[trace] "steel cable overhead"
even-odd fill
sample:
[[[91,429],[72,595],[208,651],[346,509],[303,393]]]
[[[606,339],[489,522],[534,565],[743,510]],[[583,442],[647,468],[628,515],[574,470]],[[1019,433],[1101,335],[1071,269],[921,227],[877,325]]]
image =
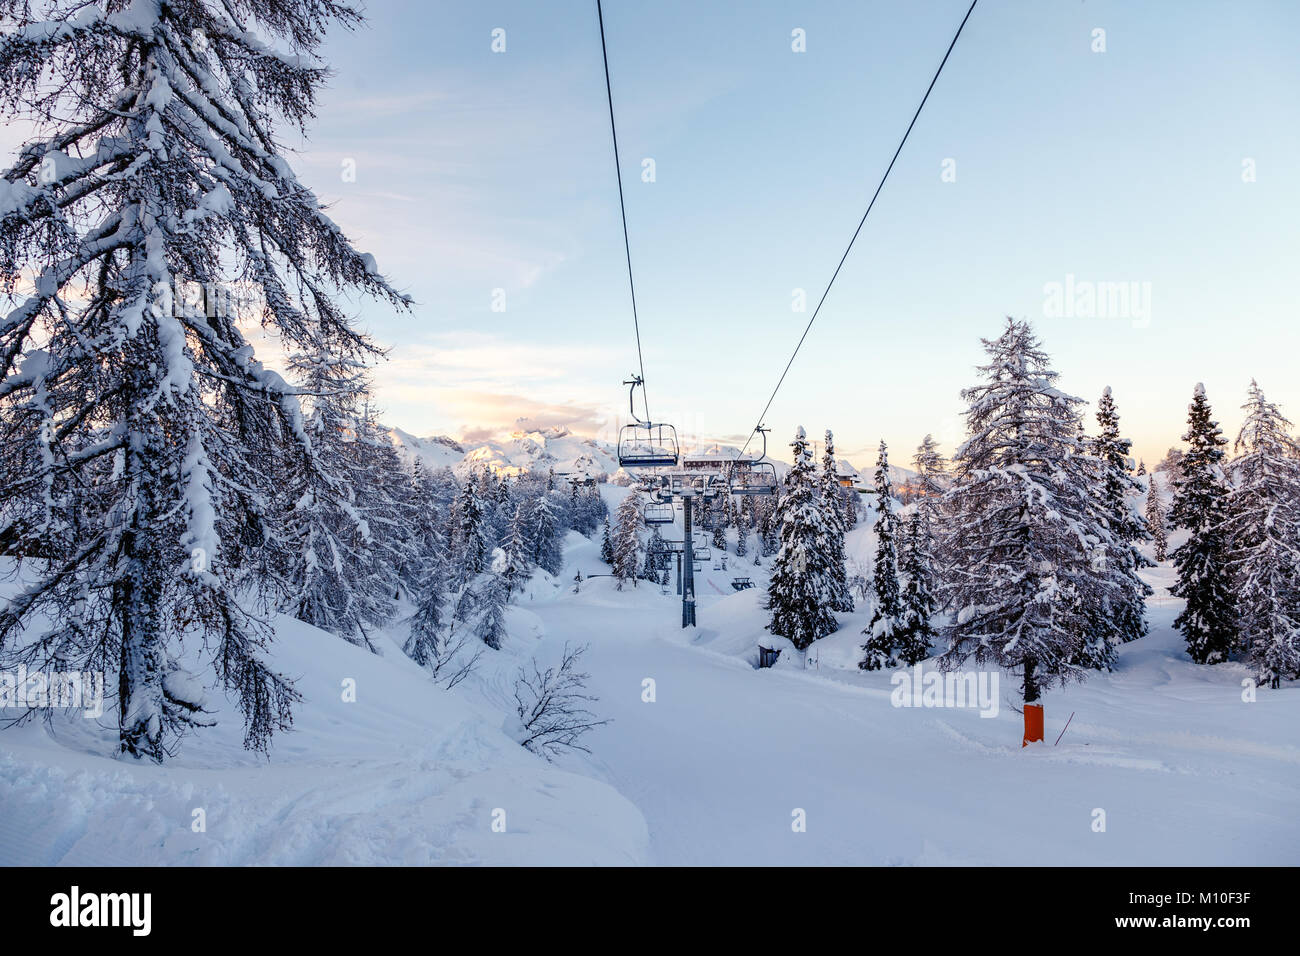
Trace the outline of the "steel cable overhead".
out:
[[[601,1],[597,0],[598,18],[600,33],[612,139],[618,185],[620,207],[633,315],[644,409],[647,423],[651,420],[648,409],[648,397],[645,385],[645,372],[636,301],[625,204],[617,137],[614,109]]]
[[[898,146],[839,262],[765,406],[757,420],[738,456],[742,456],[760,427],[804,342],[870,213],[887,180],[943,69],[978,1],[973,0],[957,29]]]

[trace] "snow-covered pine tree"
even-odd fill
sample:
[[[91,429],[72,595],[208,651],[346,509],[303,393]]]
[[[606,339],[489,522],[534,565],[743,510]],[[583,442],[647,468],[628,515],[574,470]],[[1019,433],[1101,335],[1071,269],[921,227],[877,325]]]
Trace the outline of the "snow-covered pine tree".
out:
[[[746,497],[737,511],[736,525],[737,529],[737,542],[735,554],[739,557],[747,556],[748,549],[748,541],[751,519],[751,511]]]
[[[392,442],[389,431],[377,422],[375,409],[367,402],[358,425],[357,442],[360,470],[354,481],[358,507],[371,532],[374,545],[371,555],[373,581],[367,584],[385,597],[373,621],[379,625],[391,618],[394,601],[414,578],[421,558],[415,553],[414,532],[418,510],[410,474]]]
[[[933,505],[941,500],[949,485],[951,478],[948,472],[948,463],[939,451],[938,446],[931,434],[926,434],[922,442],[917,448],[913,458],[913,467],[917,474],[914,485],[918,497],[928,500]]]
[[[835,596],[834,580],[827,553],[828,531],[820,485],[804,429],[799,426],[792,443],[794,463],[775,511],[779,526],[780,543],[768,589],[769,631],[789,639],[800,651],[836,630],[838,625],[830,607]]]
[[[532,559],[534,564],[551,574],[559,574],[563,564],[562,544],[564,531],[557,517],[558,505],[550,491],[539,496],[535,501],[532,509],[531,518]]]
[[[779,496],[764,496],[753,499],[753,505],[758,547],[758,557],[768,557],[774,555],[779,549],[779,523],[776,519],[776,509],[779,502]],[[787,486],[782,482],[782,490]]]
[[[1138,568],[1152,565],[1137,548],[1137,542],[1148,540],[1150,536],[1145,521],[1129,503],[1129,493],[1141,490],[1141,484],[1129,472],[1131,441],[1120,436],[1118,411],[1108,386],[1100,398],[1096,415],[1100,433],[1089,444],[1098,474],[1094,494],[1101,518],[1111,533],[1112,543],[1105,553],[1094,556],[1094,570],[1105,579],[1101,603],[1096,609],[1097,634],[1102,640],[1087,641],[1078,662],[1086,666],[1109,670],[1114,664],[1116,646],[1142,638],[1147,632],[1144,601],[1153,591],[1137,574]]]
[[[479,615],[475,629],[475,633],[486,646],[495,650],[500,649],[507,633],[505,611],[509,596],[508,588],[501,573],[502,568],[494,568],[483,576],[478,586],[478,599],[476,603]],[[498,553],[504,561],[504,556],[498,549]]]
[[[869,639],[861,646],[864,654],[858,666],[866,671],[896,666],[899,634],[902,624],[902,609],[898,576],[898,520],[889,469],[886,443],[881,440],[874,478],[877,518],[873,529],[877,540],[873,575],[875,600],[873,616],[865,632]]]
[[[491,503],[487,509],[491,516],[489,537],[496,545],[504,547],[504,543],[508,538],[516,508],[512,488],[503,476],[488,482],[487,486],[480,494],[480,498]]]
[[[521,590],[530,578],[532,570],[529,540],[527,529],[527,516],[522,503],[515,505],[508,535],[504,545],[505,561],[500,573],[506,592],[507,601],[516,592]]]
[[[608,508],[600,494],[598,487],[594,484],[586,486],[585,490],[579,497],[578,508],[575,518],[574,529],[589,537],[600,528],[602,520],[606,518],[609,513]]]
[[[725,551],[727,546],[726,539],[726,532],[728,521],[726,512],[717,513],[715,519],[712,537],[712,547],[721,551]]]
[[[1148,488],[1146,500],[1146,519],[1153,541],[1155,561],[1160,562],[1167,560],[1167,537],[1164,510],[1159,497],[1157,474],[1153,471],[1148,477]]]
[[[1233,579],[1240,641],[1259,682],[1278,689],[1282,680],[1300,678],[1300,448],[1290,434],[1292,425],[1252,379],[1247,403],[1243,405],[1246,415],[1233,448],[1237,455],[1231,466],[1236,482],[1228,497],[1226,528],[1230,543],[1228,561]]]
[[[832,592],[832,611],[849,612],[854,611],[854,603],[847,581],[845,561],[845,536],[848,525],[845,520],[842,487],[839,483],[832,431],[828,429],[825,433],[825,441],[820,478],[822,502],[826,515],[828,560]]]
[[[614,560],[613,542],[612,538],[610,521],[608,515],[604,519],[603,526],[602,541],[600,553],[600,557],[603,562],[612,567]]]
[[[613,555],[612,569],[620,591],[628,581],[635,585],[638,572],[640,541],[639,533],[642,525],[641,495],[634,491],[626,496],[618,509],[612,543]]]
[[[1178,462],[1171,513],[1172,524],[1189,532],[1189,538],[1171,554],[1178,577],[1169,592],[1186,600],[1186,606],[1174,622],[1186,641],[1190,657],[1199,664],[1225,662],[1237,643],[1236,612],[1227,552],[1229,544],[1225,522],[1229,485],[1222,464],[1226,442],[1212,413],[1203,384],[1197,383],[1189,409],[1187,433],[1182,438],[1190,447]]]
[[[451,506],[445,484],[451,477],[447,468],[431,475],[417,459],[413,480],[420,509],[414,530],[414,543],[419,560],[417,580],[409,586],[417,604],[402,651],[423,667],[438,660],[446,607],[450,589],[450,559],[446,538],[440,529],[445,511]]]
[[[408,303],[379,273],[372,258],[356,251],[284,160],[274,129],[281,120],[302,133],[327,70],[315,54],[333,24],[353,28],[362,15],[345,4],[279,0],[257,3],[31,3],[6,0],[0,6],[0,116],[27,121],[39,130],[0,177],[0,275],[16,306],[0,319],[0,411],[9,451],[0,456],[0,530],[33,489],[40,489],[40,511],[26,515],[20,536],[40,543],[41,563],[29,585],[0,612],[0,653],[42,668],[56,651],[65,666],[116,673],[120,752],[161,761],[185,727],[204,722],[203,705],[188,689],[204,681],[178,670],[180,635],[203,632],[204,673],[234,695],[244,716],[246,747],[260,749],[291,720],[292,684],[264,660],[270,631],[242,608],[242,559],[269,534],[274,454],[312,455],[293,387],[258,363],[240,325],[246,319],[270,331],[288,350],[363,357],[371,347],[334,303],[334,291],[348,286],[403,307]],[[46,618],[77,624],[39,639],[27,625]],[[32,291],[15,295],[17,276],[33,273]],[[243,308],[242,292],[254,290],[262,305]],[[74,501],[93,526],[70,519]]]
[[[1097,546],[1110,546],[1110,534],[1096,519],[1088,488],[1089,470],[1079,447],[1081,399],[1061,393],[1055,385],[1058,376],[1028,323],[1009,319],[999,338],[981,340],[989,360],[979,369],[984,381],[963,391],[968,438],[954,455],[955,481],[945,496],[940,537],[944,560],[939,602],[955,616],[940,631],[951,643],[939,660],[947,668],[961,667],[967,660],[1021,670],[1024,703],[1037,704],[1043,688],[1081,674],[1070,664],[1092,632],[1093,610],[1100,601],[1100,579],[1090,567]]]
[[[657,526],[653,526],[645,550],[645,556],[641,578],[658,584],[660,579],[660,572],[663,566],[663,561],[666,544]]]
[[[373,648],[367,637],[368,630],[385,622],[392,611],[391,581],[378,560],[374,518],[377,490],[366,483],[375,479],[361,433],[362,403],[367,392],[365,369],[356,361],[334,358],[321,349],[290,357],[290,366],[308,403],[303,430],[311,442],[313,455],[290,458],[283,481],[289,507],[283,519],[284,532],[270,543],[280,553],[275,563],[279,610],[358,645]]]
[[[440,547],[424,565],[422,588],[418,591],[416,610],[411,619],[408,636],[403,646],[403,652],[418,664],[425,666],[437,660],[445,622],[444,617],[450,594],[450,581],[448,557],[445,547]]]
[[[769,525],[771,512],[774,508],[774,504],[769,508],[762,503],[755,501],[752,513],[756,540],[755,545],[756,557],[768,556],[767,544],[770,534]]]
[[[464,482],[452,513],[453,529],[451,544],[455,582],[458,587],[463,587],[489,567],[492,547],[488,519],[478,493],[479,484],[474,475],[470,475]]]
[[[932,533],[929,527],[929,512],[918,507],[902,521],[900,571],[905,581],[900,601],[899,623],[894,629],[897,662],[910,666],[928,658],[936,635],[932,623],[935,606],[935,579],[932,552]]]
[[[1167,450],[1165,457],[1157,465],[1154,470],[1157,472],[1164,471],[1171,486],[1173,481],[1176,477],[1183,455],[1182,449],[1176,447],[1172,447]]]
[[[484,538],[487,542],[488,552],[487,565],[492,563],[492,549],[498,546],[508,530],[508,524],[513,512],[502,514],[497,502],[497,484],[490,466],[484,466],[473,471],[466,481],[473,483],[475,494],[482,517]]]
[[[1147,472],[1144,460],[1139,460],[1138,466],[1135,474],[1140,477],[1146,476]]]

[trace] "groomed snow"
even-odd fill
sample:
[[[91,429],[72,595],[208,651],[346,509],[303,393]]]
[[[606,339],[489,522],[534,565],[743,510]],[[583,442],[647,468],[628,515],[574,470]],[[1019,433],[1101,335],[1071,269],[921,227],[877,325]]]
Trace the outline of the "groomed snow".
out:
[[[787,645],[766,635],[761,605],[767,569],[731,555],[726,572],[707,566],[698,583],[700,628],[681,631],[677,599],[644,581],[619,593],[610,577],[590,578],[573,594],[573,573],[601,573],[597,543],[570,534],[563,575],[538,577],[509,616],[510,638],[501,652],[489,652],[478,675],[449,693],[436,687],[388,641],[380,658],[297,622],[280,620],[274,658],[304,692],[293,732],[278,738],[268,762],[241,750],[237,715],[225,709],[219,726],[186,741],[180,756],[162,768],[112,759],[112,716],[0,732],[0,864],[259,864],[374,863],[1238,865],[1300,863],[1299,687],[1260,691],[1254,704],[1242,701],[1242,665],[1194,666],[1171,625],[1180,604],[1167,596],[1168,566],[1149,571],[1151,636],[1121,649],[1119,670],[1046,694],[1047,743],[1021,749],[1015,678],[1002,674],[999,716],[983,719],[975,709],[894,708],[890,672],[865,674],[855,668],[868,610],[842,616],[841,631],[815,645],[806,667]],[[588,737],[593,753],[549,764],[513,743],[508,714],[513,673],[531,655],[554,662],[566,642],[591,644],[584,661],[599,715],[613,719]],[[850,558],[865,559],[872,547],[869,515],[848,538]],[[755,669],[758,643],[786,647],[776,668]],[[758,588],[734,593],[727,584],[737,573],[753,577]],[[342,680],[357,680],[357,702],[341,702]],[[206,833],[191,831],[193,810],[206,809]],[[606,484],[601,489],[614,507],[627,490]],[[506,811],[506,833],[491,829],[496,808]],[[797,809],[806,816],[806,833],[791,829]],[[1105,832],[1094,831],[1097,809],[1105,811]],[[654,681],[654,703],[645,702],[646,679]]]

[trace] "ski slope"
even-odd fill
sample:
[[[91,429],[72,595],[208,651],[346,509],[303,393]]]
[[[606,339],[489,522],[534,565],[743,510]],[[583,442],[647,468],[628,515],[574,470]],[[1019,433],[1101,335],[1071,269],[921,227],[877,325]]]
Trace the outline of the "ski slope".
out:
[[[819,643],[820,668],[809,671],[786,659],[770,670],[755,670],[746,651],[765,638],[759,589],[711,599],[701,587],[698,635],[675,629],[677,599],[642,585],[631,595],[614,593],[609,579],[596,579],[578,596],[536,607],[549,641],[590,641],[589,665],[602,708],[614,721],[592,736],[605,778],[640,808],[649,825],[651,861],[658,864],[1081,865],[1296,864],[1300,859],[1300,755],[1295,732],[1300,705],[1297,688],[1261,693],[1252,705],[1240,699],[1244,666],[1197,667],[1188,660],[1171,625],[1178,606],[1157,595],[1152,601],[1150,637],[1122,649],[1119,670],[1046,694],[1048,744],[1020,748],[1021,717],[1007,706],[1019,696],[1013,679],[1003,678],[1000,716],[986,719],[972,709],[894,708],[889,674],[852,670],[866,614],[846,616],[843,631]],[[794,810],[806,811],[806,832],[792,831]],[[644,679],[655,681],[655,702],[641,699]],[[1093,830],[1094,809],[1105,810],[1105,832]],[[1074,718],[1059,745],[1051,746],[1073,711]]]
[[[293,620],[279,619],[273,656],[304,693],[292,732],[279,736],[268,760],[241,750],[239,717],[223,704],[217,726],[185,741],[178,757],[161,767],[113,759],[115,714],[0,731],[0,864],[486,864],[1251,865],[1300,863],[1300,687],[1261,691],[1253,704],[1242,701],[1242,665],[1195,666],[1171,626],[1179,604],[1166,595],[1169,567],[1152,570],[1151,636],[1121,649],[1119,670],[1046,694],[1048,742],[1022,750],[1015,679],[1002,675],[997,717],[981,717],[975,709],[894,707],[890,674],[855,669],[866,611],[842,616],[842,630],[815,645],[806,663],[787,646],[774,669],[755,669],[757,644],[784,644],[764,632],[763,587],[768,569],[731,556],[729,569],[700,572],[698,629],[682,631],[677,597],[645,582],[618,592],[611,577],[589,577],[574,594],[572,576],[599,573],[598,543],[570,534],[562,577],[539,575],[509,615],[510,636],[501,652],[488,652],[476,676],[450,692],[437,687],[398,650],[399,633],[384,635],[378,657]],[[589,644],[583,663],[598,714],[612,720],[586,738],[592,751],[549,764],[512,740],[511,694],[515,670],[531,657],[554,663],[568,644]],[[850,554],[870,552],[869,520],[849,535]],[[761,587],[733,593],[727,583],[735,573],[751,575]],[[354,680],[357,701],[345,703],[341,690]],[[627,490],[605,486],[613,505]]]

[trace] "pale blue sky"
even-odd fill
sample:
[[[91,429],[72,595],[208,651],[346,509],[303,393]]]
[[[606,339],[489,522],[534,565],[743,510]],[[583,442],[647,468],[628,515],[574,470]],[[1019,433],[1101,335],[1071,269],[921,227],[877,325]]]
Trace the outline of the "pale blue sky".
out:
[[[794,425],[835,429],[842,452],[865,466],[882,436],[903,460],[928,430],[950,449],[959,437],[960,391],[1006,314],[1033,320],[1062,374],[1062,387],[1092,402],[1110,384],[1129,432],[1149,462],[1178,440],[1194,382],[1204,381],[1225,430],[1234,433],[1250,377],[1300,418],[1298,245],[1300,214],[1300,4],[981,0],[767,420],[781,456]],[[420,305],[408,318],[362,303],[366,324],[394,353],[377,378],[388,421],[419,434],[505,429],[520,415],[543,423],[570,419],[594,432],[627,407],[620,382],[636,364],[594,2],[369,2],[369,27],[327,45],[336,73],[296,167],[333,205],[336,219]],[[968,2],[702,2],[608,0],[605,13],[652,413],[709,439],[747,435],[807,319],[791,311],[792,289],[819,297]],[[1044,284],[1075,280],[1150,282],[1151,320],[1044,317]],[[491,30],[506,29],[506,53],[491,53]],[[642,158],[656,160],[657,182],[640,181]],[[807,53],[790,51],[793,28],[806,30]],[[944,159],[956,159],[956,182],[940,181]],[[1096,27],[1106,29],[1106,53],[1091,52]],[[1254,159],[1258,181],[1242,182],[1243,159]],[[490,310],[495,288],[505,289],[506,312]],[[341,178],[344,159],[356,160],[356,182]]]

